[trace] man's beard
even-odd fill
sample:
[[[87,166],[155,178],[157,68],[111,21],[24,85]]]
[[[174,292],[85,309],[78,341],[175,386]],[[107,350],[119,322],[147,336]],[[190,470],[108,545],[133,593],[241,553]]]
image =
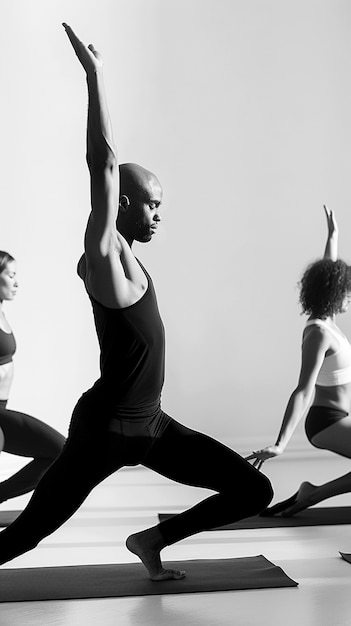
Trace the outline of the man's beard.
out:
[[[152,237],[151,231],[150,230],[150,226],[140,222],[137,222],[136,225],[134,239],[137,241],[142,243],[146,243],[150,241]]]

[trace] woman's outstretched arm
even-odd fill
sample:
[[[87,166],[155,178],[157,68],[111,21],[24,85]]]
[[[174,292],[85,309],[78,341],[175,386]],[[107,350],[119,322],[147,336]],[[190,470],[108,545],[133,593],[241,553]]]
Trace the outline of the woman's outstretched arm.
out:
[[[313,328],[304,339],[302,347],[302,361],[298,384],[290,396],[283,418],[281,426],[275,444],[254,452],[245,459],[248,460],[254,460],[254,466],[260,468],[263,462],[269,458],[273,458],[281,454],[285,449],[297,425],[305,413],[309,405],[313,395],[318,374],[324,360],[326,351],[328,350],[330,341],[327,334],[324,329]]]
[[[331,259],[332,261],[336,261],[338,257],[338,227],[335,216],[334,211],[329,209],[325,204],[324,209],[327,221],[328,234],[327,235],[327,240],[324,253],[324,259]]]

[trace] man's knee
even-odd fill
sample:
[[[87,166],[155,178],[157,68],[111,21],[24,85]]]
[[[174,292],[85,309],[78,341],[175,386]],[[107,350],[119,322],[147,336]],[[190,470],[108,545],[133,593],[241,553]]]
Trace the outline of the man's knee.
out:
[[[256,485],[255,487],[257,504],[260,511],[268,507],[272,499],[274,494],[272,486],[270,481],[264,474],[258,473]]]
[[[64,437],[58,433],[57,432],[57,436],[51,440],[45,451],[47,460],[51,463],[52,462],[60,455],[64,447],[65,441],[66,441]]]

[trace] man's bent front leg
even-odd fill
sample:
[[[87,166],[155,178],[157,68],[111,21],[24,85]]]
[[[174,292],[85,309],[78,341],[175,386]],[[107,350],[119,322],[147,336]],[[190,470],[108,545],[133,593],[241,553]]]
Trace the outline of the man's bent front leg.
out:
[[[209,489],[217,492],[189,509],[159,524],[158,527],[166,545],[170,545],[193,534],[213,528],[226,525],[247,517],[257,514],[268,506],[273,496],[272,488],[268,479],[232,450],[212,438],[192,430],[172,420],[160,438],[154,445],[144,465],[171,479],[186,485]]]

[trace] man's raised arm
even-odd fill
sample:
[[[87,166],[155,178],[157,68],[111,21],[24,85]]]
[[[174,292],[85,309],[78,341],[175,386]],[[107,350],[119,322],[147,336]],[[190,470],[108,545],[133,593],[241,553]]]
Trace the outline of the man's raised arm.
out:
[[[110,254],[112,244],[115,252],[118,247],[116,232],[116,221],[118,208],[119,186],[119,175],[117,159],[103,81],[102,60],[101,56],[91,43],[88,47],[80,41],[70,26],[65,23],[63,25],[78,58],[86,73],[88,92],[87,150],[87,161],[91,178],[91,212],[88,222],[85,239],[85,250],[88,262],[93,270],[95,265],[99,266],[100,262]]]

